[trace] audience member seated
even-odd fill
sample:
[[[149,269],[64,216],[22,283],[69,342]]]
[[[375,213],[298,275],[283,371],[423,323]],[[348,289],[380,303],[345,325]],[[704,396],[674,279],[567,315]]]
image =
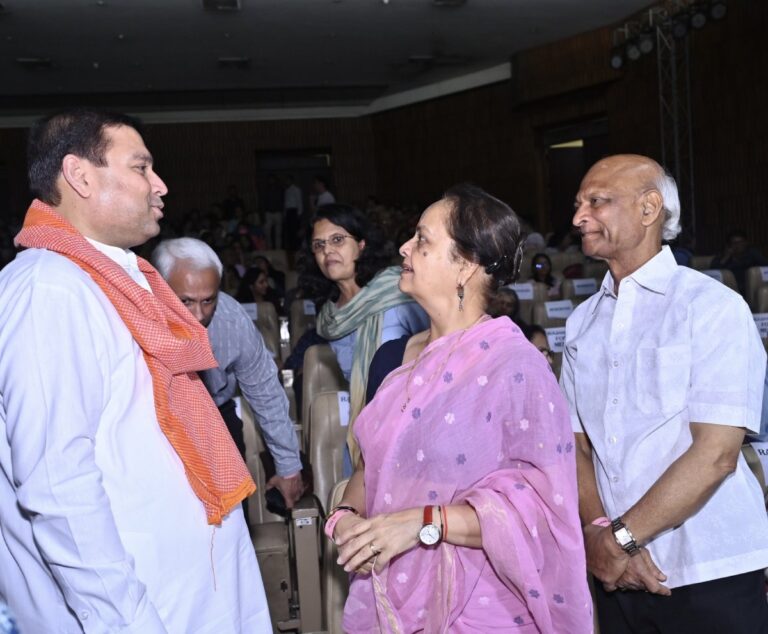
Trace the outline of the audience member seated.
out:
[[[261,268],[252,267],[248,269],[241,280],[235,297],[239,303],[251,303],[268,302],[273,304],[278,315],[284,314],[281,300],[275,290],[270,287],[268,274]]]
[[[500,287],[496,292],[489,303],[487,312],[493,317],[507,316],[519,327],[524,330],[527,325],[525,321],[519,316],[520,306],[520,301],[517,294],[513,289],[505,287]]]
[[[398,288],[400,267],[386,267],[388,260],[382,250],[382,239],[359,209],[342,204],[324,205],[311,221],[310,238],[306,243],[301,265],[300,282],[307,298],[314,299],[319,308],[316,325],[318,334],[329,341],[344,375],[350,383],[350,431],[356,416],[363,407],[369,366],[376,349],[385,341],[424,330],[428,322],[423,310]],[[357,448],[350,442],[352,462],[357,461]]]
[[[542,353],[551,367],[554,366],[554,352],[550,349],[546,331],[540,326],[535,324],[531,324],[522,329],[528,341]]]
[[[268,258],[262,255],[258,255],[251,258],[252,266],[260,269],[267,274],[269,286],[274,290],[278,297],[283,298],[286,292],[285,283],[285,273],[273,267]]]
[[[731,233],[728,237],[723,252],[714,258],[711,265],[712,269],[727,269],[733,272],[740,293],[744,295],[746,288],[746,272],[751,267],[768,265],[768,260],[756,249],[750,246],[746,236],[743,232],[737,231]]]
[[[484,312],[489,292],[515,277],[523,256],[520,224],[508,206],[475,187],[460,185],[426,210],[413,237],[400,248],[404,259],[400,286],[422,305],[430,318],[429,330],[411,337],[404,365],[386,378],[372,402],[361,413],[354,428],[363,456],[340,501],[329,516],[325,530],[338,546],[340,565],[353,576],[343,618],[344,632],[487,632],[506,631],[587,633],[593,630],[579,515],[575,457],[567,405],[547,364],[506,316],[494,320]]]
[[[551,298],[559,298],[561,294],[561,286],[562,280],[557,276],[552,273],[552,265],[549,256],[543,253],[537,253],[533,258],[531,264],[531,280],[537,282],[545,284],[549,288],[548,295]]]

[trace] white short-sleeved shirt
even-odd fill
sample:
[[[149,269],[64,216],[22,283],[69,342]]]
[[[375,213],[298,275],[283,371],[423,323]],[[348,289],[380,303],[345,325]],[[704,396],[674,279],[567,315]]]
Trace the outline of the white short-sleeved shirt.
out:
[[[561,384],[569,402],[574,432],[586,433],[593,447],[596,480],[604,507],[610,518],[620,516],[637,503],[664,472],[692,443],[690,422],[737,426],[753,431],[759,430],[766,355],[749,309],[741,297],[717,281],[691,269],[677,265],[667,246],[661,252],[620,283],[618,296],[613,292],[614,280],[608,272],[598,293],[578,307],[567,321]],[[655,561],[668,577],[669,587],[683,586],[768,567],[768,520],[758,482],[740,455],[736,471],[727,477],[703,508],[678,527],[658,535],[647,545]]]
[[[239,504],[216,528],[207,524],[204,507],[190,487],[180,459],[159,426],[155,410],[151,375],[139,347],[107,297],[84,271],[63,256],[40,249],[28,249],[0,273],[0,449],[0,596],[14,611],[21,631],[60,634],[119,632],[127,634],[213,634],[272,630],[255,555]]]

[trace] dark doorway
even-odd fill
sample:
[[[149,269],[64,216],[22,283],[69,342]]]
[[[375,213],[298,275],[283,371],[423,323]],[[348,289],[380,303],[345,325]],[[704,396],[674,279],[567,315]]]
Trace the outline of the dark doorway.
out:
[[[584,122],[541,130],[539,134],[545,157],[545,186],[548,193],[548,212],[542,216],[549,218],[551,230],[558,231],[570,226],[573,213],[573,203],[583,177],[590,166],[610,152],[608,128],[606,119],[598,119]]]

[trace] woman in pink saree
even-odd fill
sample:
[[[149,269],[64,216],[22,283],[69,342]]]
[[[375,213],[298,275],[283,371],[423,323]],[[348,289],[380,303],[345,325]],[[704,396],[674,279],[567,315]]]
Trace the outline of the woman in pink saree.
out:
[[[423,213],[414,237],[402,246],[401,290],[412,295],[431,317],[430,329],[411,338],[405,350],[404,365],[390,373],[355,423],[363,459],[349,482],[341,505],[329,517],[327,530],[339,546],[339,564],[353,573],[343,624],[346,633],[495,632],[585,634],[593,630],[578,506],[574,444],[566,404],[547,362],[507,317],[492,319],[485,313],[488,297],[499,285],[515,278],[522,256],[520,222],[508,206],[477,188],[459,185]]]

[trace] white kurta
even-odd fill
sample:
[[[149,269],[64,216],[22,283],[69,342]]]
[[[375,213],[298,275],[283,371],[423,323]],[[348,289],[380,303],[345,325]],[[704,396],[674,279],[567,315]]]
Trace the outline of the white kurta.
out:
[[[9,603],[24,633],[130,632],[144,634],[236,633],[269,632],[271,627],[259,570],[239,504],[216,528],[207,524],[204,509],[190,487],[180,460],[158,425],[153,401],[152,380],[141,351],[108,299],[86,273],[62,255],[30,248],[0,273],[0,597]]]

